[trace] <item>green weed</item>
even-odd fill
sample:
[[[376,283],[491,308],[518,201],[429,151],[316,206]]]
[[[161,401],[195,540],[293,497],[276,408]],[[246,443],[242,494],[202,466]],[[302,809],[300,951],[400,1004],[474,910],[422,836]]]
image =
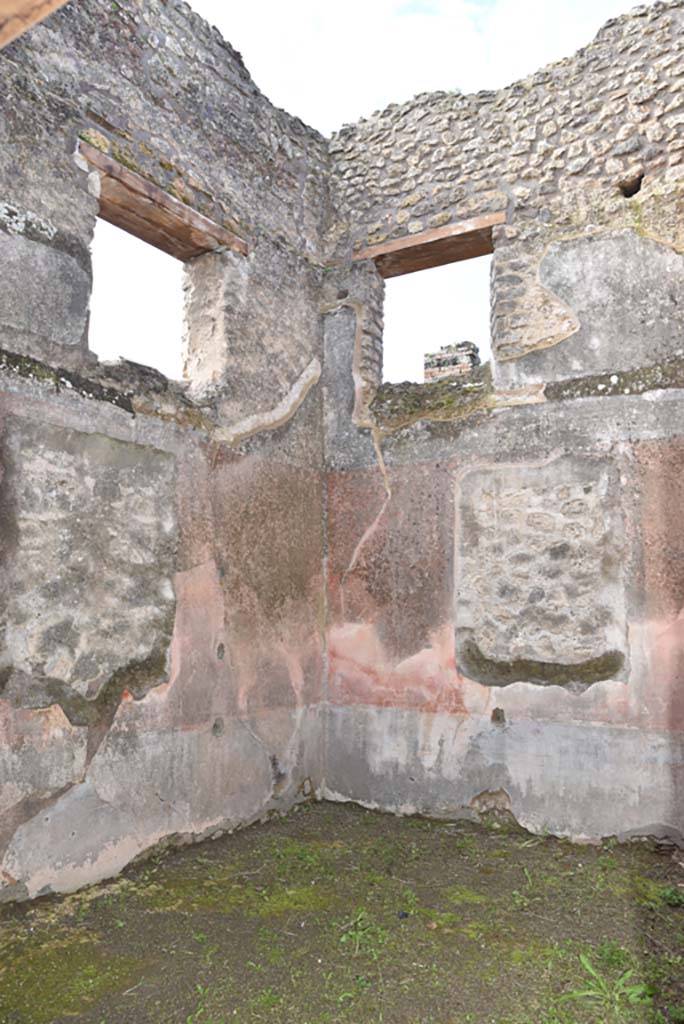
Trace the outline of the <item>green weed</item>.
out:
[[[373,916],[365,908],[361,908],[354,917],[342,925],[342,934],[340,938],[340,944],[351,946],[354,957],[360,954],[368,955],[373,959],[377,959],[387,939],[387,931],[376,922]]]
[[[593,1011],[603,1013],[605,1024],[612,1022],[619,1024],[623,1021],[625,1012],[630,1007],[647,1005],[653,1000],[647,986],[642,983],[636,983],[632,981],[634,973],[632,969],[627,970],[614,981],[607,978],[594,966],[585,954],[580,954],[580,961],[589,978],[585,988],[573,991],[561,997],[561,1003],[572,1001],[582,1002],[591,1007]]]
[[[660,895],[663,903],[671,907],[684,907],[684,887],[666,886],[668,887],[662,887]]]

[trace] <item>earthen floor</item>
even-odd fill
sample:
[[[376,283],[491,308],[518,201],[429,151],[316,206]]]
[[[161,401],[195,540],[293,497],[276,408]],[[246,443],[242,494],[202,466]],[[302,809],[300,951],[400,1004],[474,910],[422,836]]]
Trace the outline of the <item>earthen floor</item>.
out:
[[[220,839],[161,853],[131,868],[115,880],[65,898],[50,897],[0,911],[0,1023],[5,1024],[204,1024],[376,1022],[386,1024],[592,1024],[684,1021],[684,877],[682,853],[647,842],[577,846],[548,837],[533,837],[502,816],[480,824],[393,818],[350,805],[305,805],[296,812]]]

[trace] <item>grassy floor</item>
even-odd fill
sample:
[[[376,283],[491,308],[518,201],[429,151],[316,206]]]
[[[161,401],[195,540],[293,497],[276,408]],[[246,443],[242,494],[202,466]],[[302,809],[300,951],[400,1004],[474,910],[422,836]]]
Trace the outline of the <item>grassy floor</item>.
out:
[[[645,843],[580,848],[552,839],[533,837],[501,818],[479,825],[392,818],[351,806],[309,805],[286,817],[215,842],[169,852],[130,870],[115,881],[64,899],[52,898],[3,910],[0,916],[0,1023],[5,1024],[125,1024],[227,1024],[235,1022],[434,1024],[613,1024],[617,1022],[684,1022],[684,873],[674,857]]]

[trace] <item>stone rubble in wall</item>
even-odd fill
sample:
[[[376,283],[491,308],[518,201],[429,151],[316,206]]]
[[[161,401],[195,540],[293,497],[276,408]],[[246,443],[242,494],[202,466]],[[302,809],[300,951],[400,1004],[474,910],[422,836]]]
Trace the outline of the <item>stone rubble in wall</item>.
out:
[[[53,241],[58,231],[49,221],[42,218],[31,211],[21,210],[7,203],[0,202],[0,229],[8,233],[17,235],[24,234],[37,236],[47,241]]]
[[[320,212],[327,194],[328,145],[320,134],[268,102],[251,79],[239,54],[185,2],[92,0],[75,10],[68,6],[3,51],[4,81],[9,86],[11,68],[17,68],[16,101],[11,88],[2,106],[20,108],[29,88],[32,104],[16,131],[20,140],[28,126],[56,123],[49,149],[62,150],[66,136],[70,159],[78,135],[208,217],[243,235],[264,233],[314,260],[320,260]],[[43,182],[30,192],[31,175],[16,200],[27,208],[38,208]],[[72,171],[54,155],[50,167],[65,177]],[[225,139],[232,139],[228,161]]]
[[[394,104],[357,124],[343,127],[330,141],[333,192],[339,213],[351,226],[336,255],[342,258],[354,250],[493,212],[506,211],[507,223],[494,231],[495,254],[492,272],[492,343],[498,359],[515,358],[535,348],[552,345],[571,334],[577,326],[570,312],[538,283],[538,267],[550,242],[587,231],[618,230],[631,227],[676,248],[684,244],[681,230],[667,210],[678,205],[684,173],[684,1],[674,0],[643,8],[608,23],[593,42],[578,53],[500,91],[464,95],[457,91],[420,94],[406,104]],[[644,187],[637,200],[627,201],[619,187],[644,175]]]
[[[404,105],[395,104],[356,125],[346,126],[329,141],[339,208],[351,220],[355,248],[513,206],[538,217],[543,199],[572,186],[571,178],[606,180],[612,185],[636,163],[654,171],[681,161],[683,110],[682,70],[684,47],[684,4],[676,0],[640,10],[607,24],[594,43],[574,55],[496,93],[486,92],[466,96],[457,92],[422,93]]]

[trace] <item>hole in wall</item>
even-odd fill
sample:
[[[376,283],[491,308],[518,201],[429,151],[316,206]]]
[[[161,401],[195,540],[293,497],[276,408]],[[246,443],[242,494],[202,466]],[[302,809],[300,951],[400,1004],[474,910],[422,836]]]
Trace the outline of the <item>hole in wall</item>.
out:
[[[270,758],[271,771],[273,783],[273,792],[275,796],[282,792],[286,785],[288,776],[280,764],[276,755],[271,755]]]
[[[504,709],[500,708],[494,708],[491,715],[491,720],[493,724],[501,726],[506,723],[506,718]]]
[[[644,173],[639,173],[626,178],[618,183],[618,187],[623,197],[630,198],[638,193],[641,189],[644,178]]]
[[[443,347],[470,342],[479,349],[479,358],[483,362],[490,358],[490,286],[491,256],[487,255],[387,279],[385,285],[383,348],[383,379],[388,382],[424,382],[424,359],[427,354],[438,355]]]
[[[102,360],[115,360],[121,357],[154,368],[170,379],[180,379],[182,375],[183,290],[182,285],[183,263],[106,221],[98,219],[92,244],[93,286],[90,308],[89,347]]]

